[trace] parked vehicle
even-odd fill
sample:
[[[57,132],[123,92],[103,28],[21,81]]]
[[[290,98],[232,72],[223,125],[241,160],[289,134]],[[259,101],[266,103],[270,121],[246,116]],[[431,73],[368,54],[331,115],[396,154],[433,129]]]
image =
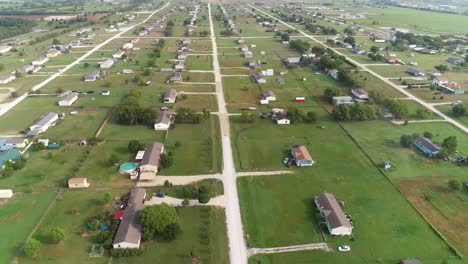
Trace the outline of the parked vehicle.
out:
[[[165,197],[165,193],[161,192],[158,192],[153,195],[160,198],[164,198]]]
[[[347,252],[351,250],[350,247],[351,246],[343,245],[338,247],[338,251],[343,252]]]

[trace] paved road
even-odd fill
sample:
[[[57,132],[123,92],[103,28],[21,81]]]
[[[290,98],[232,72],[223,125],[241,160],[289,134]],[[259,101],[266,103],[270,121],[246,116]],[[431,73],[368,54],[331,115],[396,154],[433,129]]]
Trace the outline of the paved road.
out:
[[[407,91],[407,90],[400,86],[395,84],[386,78],[383,77],[375,72],[371,70],[366,66],[350,58],[344,54],[340,52],[334,48],[329,46],[325,43],[319,41],[315,38],[294,27],[275,17],[249,4],[249,6],[269,17],[279,21],[282,24],[292,29],[296,30],[304,36],[316,42],[342,56],[345,57],[348,62],[368,72],[372,75],[379,79],[400,92],[408,97],[432,111],[440,116],[446,121],[452,124],[460,129],[466,133],[468,133],[468,128],[462,124],[451,118],[437,109],[429,103],[425,102]]]
[[[230,264],[247,264],[247,250],[244,239],[238,195],[237,190],[236,175],[232,153],[230,137],[229,119],[224,96],[218,58],[218,54],[210,3],[208,3],[210,27],[213,56],[213,67],[215,75],[215,82],[217,97],[219,117],[222,136],[223,162],[223,174],[224,194],[226,198],[226,210],[227,228],[230,253]]]
[[[311,243],[313,244],[308,244],[289,246],[284,247],[266,248],[253,248],[249,249],[249,255],[262,254],[270,254],[274,253],[291,252],[295,251],[314,250],[323,250],[328,252],[332,250],[327,243]]]
[[[169,2],[164,5],[164,6],[153,12],[144,20],[141,22],[127,28],[126,28],[110,38],[96,46],[92,49],[88,51],[83,55],[70,64],[65,67],[64,69],[60,70],[42,82],[34,86],[30,91],[36,91],[40,89],[49,83],[54,80],[68,70],[78,64],[83,60],[102,47],[114,40],[118,38],[123,34],[142,24],[147,22],[153,15],[167,7],[169,4]],[[0,111],[0,117],[27,97],[27,92],[12,102],[4,106]]]

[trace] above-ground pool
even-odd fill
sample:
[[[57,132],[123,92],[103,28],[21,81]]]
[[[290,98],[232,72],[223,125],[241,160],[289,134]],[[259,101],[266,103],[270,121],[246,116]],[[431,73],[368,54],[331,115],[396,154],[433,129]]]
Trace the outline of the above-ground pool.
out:
[[[136,164],[132,162],[127,162],[129,163],[125,163],[120,166],[119,172],[123,174],[129,174],[136,170],[137,166]]]

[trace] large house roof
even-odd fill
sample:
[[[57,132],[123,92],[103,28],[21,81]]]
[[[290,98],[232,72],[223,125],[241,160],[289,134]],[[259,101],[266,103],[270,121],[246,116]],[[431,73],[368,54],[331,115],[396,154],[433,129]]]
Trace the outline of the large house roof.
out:
[[[74,100],[78,95],[77,93],[73,92],[74,93],[70,93],[60,98],[60,102],[61,101],[69,102]]]
[[[156,119],[156,123],[170,124],[171,120],[171,117],[173,113],[169,111],[161,111],[157,120]]]
[[[291,150],[294,154],[296,160],[312,160],[312,158],[310,154],[307,149],[303,146],[293,146]]]
[[[435,152],[440,151],[441,147],[433,143],[430,139],[423,137],[419,137],[415,139],[415,143],[420,144],[424,146],[430,150],[430,151]]]
[[[160,157],[162,150],[164,146],[163,144],[157,142],[153,142],[145,151],[145,153],[140,163],[140,165],[151,165],[158,166],[160,161]]]
[[[31,126],[43,126],[45,125],[57,116],[57,114],[53,112],[47,112],[41,116],[33,122]]]
[[[268,91],[264,91],[262,95],[264,98],[269,97],[276,97],[275,93],[271,90],[266,90]]]
[[[143,202],[146,194],[145,189],[141,188],[136,188],[131,191],[129,199],[127,208],[126,208],[116,234],[113,241],[114,244],[125,242],[131,243],[138,244],[141,238],[142,227],[139,220],[139,215],[144,206]]]
[[[69,186],[71,184],[82,184],[87,182],[87,179],[85,178],[70,178],[68,181]]]
[[[333,194],[327,193],[324,192],[315,197],[315,203],[323,213],[331,229],[344,226],[347,227],[353,227],[349,221],[346,217],[344,213]]]
[[[164,99],[176,99],[177,94],[177,90],[173,88],[170,89],[165,92]]]

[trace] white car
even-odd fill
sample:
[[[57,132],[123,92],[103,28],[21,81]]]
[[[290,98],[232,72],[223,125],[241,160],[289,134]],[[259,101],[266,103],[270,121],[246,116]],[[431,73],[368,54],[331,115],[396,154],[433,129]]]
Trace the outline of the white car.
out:
[[[338,251],[343,252],[347,252],[351,250],[350,247],[351,246],[343,245],[338,247]]]

